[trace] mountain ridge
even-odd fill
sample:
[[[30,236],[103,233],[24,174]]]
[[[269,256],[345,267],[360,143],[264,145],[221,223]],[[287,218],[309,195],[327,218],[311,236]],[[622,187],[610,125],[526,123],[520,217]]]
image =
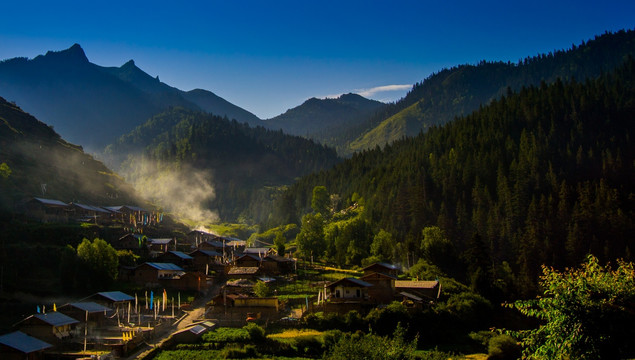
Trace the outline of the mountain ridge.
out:
[[[580,79],[593,78],[620,65],[625,56],[635,54],[635,30],[624,30],[613,33],[608,32],[566,50],[560,50],[523,59],[517,63],[491,62],[483,61],[475,65],[466,64],[438,71],[414,86],[406,96],[394,104],[386,107],[384,112],[368,119],[358,130],[359,136],[349,139],[349,146],[345,150],[347,154],[388,144],[405,136],[413,136],[431,126],[443,124],[459,116],[466,115],[506,93],[508,88],[515,91],[520,90],[523,86],[538,85],[543,81],[550,83],[558,78],[567,79],[573,78]],[[416,104],[419,108],[415,113],[411,107]],[[399,113],[408,109],[409,114]]]
[[[186,92],[172,87],[145,73],[131,60],[119,67],[104,67],[91,63],[80,45],[76,43],[69,48],[59,51],[49,51],[44,55],[39,55],[32,59],[22,57],[9,59],[0,62],[0,95],[19,104],[22,108],[56,128],[69,141],[80,144],[94,152],[99,152],[103,147],[155,114],[165,110],[171,106],[183,106],[197,111],[204,110],[222,116],[230,116],[239,121],[259,126],[259,119],[251,113],[228,102],[223,102],[222,108],[213,108],[213,104],[222,102],[211,92],[204,93],[198,97],[193,97]]]

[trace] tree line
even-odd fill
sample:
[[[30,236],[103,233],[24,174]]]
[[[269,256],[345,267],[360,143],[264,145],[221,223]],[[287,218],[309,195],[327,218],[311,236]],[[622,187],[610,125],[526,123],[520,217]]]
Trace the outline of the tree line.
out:
[[[629,141],[633,130],[635,61],[629,57],[621,67],[596,79],[579,82],[573,80],[523,88],[515,94],[510,88],[505,95],[473,113],[443,126],[433,127],[426,133],[357,154],[328,171],[323,171],[302,178],[281,196],[273,218],[281,223],[289,220],[302,225],[301,239],[312,232],[322,248],[312,255],[339,262],[360,265],[365,257],[374,256],[410,267],[422,258],[443,272],[468,283],[483,284],[482,292],[492,291],[491,286],[505,278],[508,296],[529,295],[535,291],[541,265],[553,266],[558,269],[579,264],[589,252],[603,261],[619,258],[632,259],[633,238],[634,162],[635,150]],[[328,211],[311,208],[315,188],[323,186],[342,201],[332,203]],[[331,231],[343,211],[358,220],[337,224],[338,231]],[[426,253],[425,238],[432,235],[432,252]],[[425,229],[435,228],[436,234],[426,235]],[[336,246],[330,251],[330,236]],[[360,206],[352,212],[346,207]]]

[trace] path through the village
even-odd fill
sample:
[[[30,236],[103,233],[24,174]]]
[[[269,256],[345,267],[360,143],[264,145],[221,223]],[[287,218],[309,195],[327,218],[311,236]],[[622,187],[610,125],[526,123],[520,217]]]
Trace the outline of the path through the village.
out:
[[[221,286],[214,284],[204,296],[194,300],[191,311],[187,311],[185,315],[181,318],[176,320],[177,323],[165,329],[159,333],[156,333],[153,339],[140,346],[135,352],[124,359],[128,360],[143,359],[155,348],[160,346],[165,341],[176,331],[186,328],[196,322],[204,319],[205,311],[205,305],[215,296],[219,293]]]

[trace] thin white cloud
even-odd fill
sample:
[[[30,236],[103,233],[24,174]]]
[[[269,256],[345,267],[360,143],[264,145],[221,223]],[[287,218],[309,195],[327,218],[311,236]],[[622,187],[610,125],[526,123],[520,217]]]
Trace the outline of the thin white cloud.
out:
[[[370,98],[375,96],[379,93],[399,91],[401,92],[409,90],[412,88],[412,84],[406,84],[404,85],[389,85],[379,86],[368,89],[357,90],[356,93],[364,97]]]

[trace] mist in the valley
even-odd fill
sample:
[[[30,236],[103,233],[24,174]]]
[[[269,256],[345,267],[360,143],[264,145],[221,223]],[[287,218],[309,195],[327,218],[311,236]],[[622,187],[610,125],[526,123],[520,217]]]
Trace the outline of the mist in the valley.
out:
[[[210,209],[211,203],[215,197],[215,191],[212,181],[212,172],[195,169],[187,165],[179,167],[158,167],[154,162],[143,160],[143,164],[137,164],[136,171],[128,176],[139,194],[177,217],[198,224],[207,224],[219,221],[218,213]]]

